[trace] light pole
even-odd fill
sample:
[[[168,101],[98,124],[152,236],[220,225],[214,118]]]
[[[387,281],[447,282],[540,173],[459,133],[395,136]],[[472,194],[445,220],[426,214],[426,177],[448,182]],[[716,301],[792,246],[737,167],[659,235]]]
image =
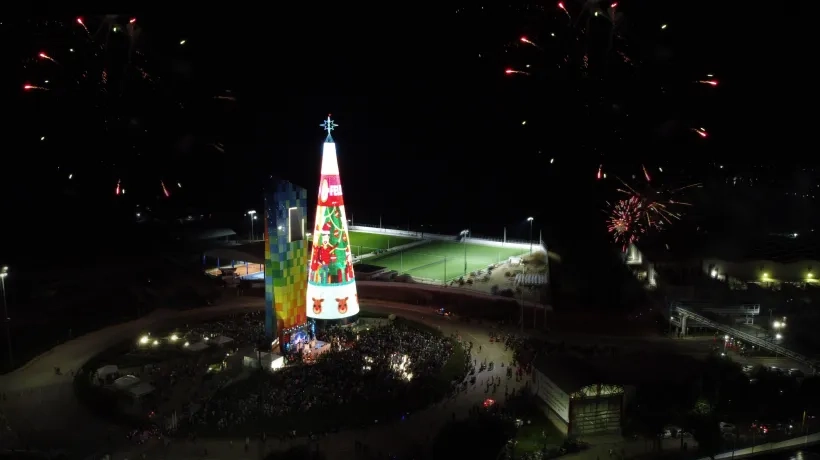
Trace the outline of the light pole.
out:
[[[522,335],[524,332],[524,292],[520,284],[520,283],[516,285],[518,289],[521,290],[521,299],[520,320],[520,328]]]
[[[10,368],[12,368],[14,364],[13,362],[12,345],[10,333],[10,318],[8,312],[5,285],[5,278],[8,276],[9,272],[8,266],[3,266],[0,270],[0,290],[2,290],[2,294],[4,311],[4,321],[6,325],[6,330],[8,350],[8,356]]]
[[[786,327],[786,317],[782,317],[782,321],[776,320],[771,324],[774,330],[774,334],[770,334],[772,337],[772,341],[783,339],[780,331]]]
[[[533,230],[533,224],[534,218],[532,217],[528,217],[527,220],[530,224],[530,233],[529,237],[530,243],[530,254],[532,254],[533,248],[532,236]]]
[[[251,225],[251,233],[250,240],[253,241],[254,232],[253,229],[254,224],[254,220],[256,220],[256,211],[254,210],[250,210],[245,214],[250,217]]]
[[[461,231],[461,236],[463,237],[464,251],[464,277],[468,276],[467,275],[467,238],[469,237],[470,231],[469,229]]]

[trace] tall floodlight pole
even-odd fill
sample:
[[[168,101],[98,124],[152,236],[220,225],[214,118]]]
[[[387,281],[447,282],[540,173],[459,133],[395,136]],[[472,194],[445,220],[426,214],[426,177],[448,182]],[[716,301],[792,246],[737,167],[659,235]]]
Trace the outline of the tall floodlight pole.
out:
[[[251,225],[251,233],[250,240],[253,241],[254,239],[253,237],[254,233],[253,229],[254,225],[254,221],[256,218],[256,211],[254,210],[250,210],[245,214],[250,217]]]
[[[468,230],[462,230],[461,234],[463,238],[464,250],[464,275],[466,278],[467,274],[467,238],[469,237],[470,231]]]
[[[521,300],[520,321],[520,328],[522,335],[524,332],[524,292],[522,288],[520,283],[517,283],[517,288],[522,291],[521,292]]]
[[[0,270],[0,290],[2,290],[2,294],[4,311],[4,321],[6,325],[6,330],[8,350],[8,356],[10,368],[14,366],[12,350],[12,343],[10,333],[10,319],[8,311],[5,286],[5,278],[8,276],[9,272],[8,266],[3,266]]]
[[[529,237],[530,245],[530,254],[532,254],[533,250],[533,241],[532,237],[533,229],[533,224],[534,218],[532,217],[528,217],[527,220],[530,224],[530,233]]]

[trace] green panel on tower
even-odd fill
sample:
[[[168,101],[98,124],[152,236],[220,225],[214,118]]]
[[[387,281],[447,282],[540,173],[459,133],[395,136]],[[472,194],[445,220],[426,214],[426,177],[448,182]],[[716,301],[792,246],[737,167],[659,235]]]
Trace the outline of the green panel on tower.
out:
[[[308,255],[308,244],[305,231],[305,221],[307,202],[307,191],[287,181],[277,181],[272,191],[265,194],[265,278],[266,334],[269,338],[278,337],[281,344],[288,343],[290,333],[307,324],[305,299],[306,295]]]

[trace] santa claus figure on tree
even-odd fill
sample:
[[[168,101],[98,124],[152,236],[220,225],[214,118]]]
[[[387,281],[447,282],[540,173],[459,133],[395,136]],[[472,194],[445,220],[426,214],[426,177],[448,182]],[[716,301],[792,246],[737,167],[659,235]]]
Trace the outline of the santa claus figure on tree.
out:
[[[339,206],[323,207],[321,224],[317,223],[316,231],[320,236],[318,244],[314,249],[311,264],[311,281],[325,285],[339,284],[353,280],[352,260],[347,233],[345,230],[342,211]]]

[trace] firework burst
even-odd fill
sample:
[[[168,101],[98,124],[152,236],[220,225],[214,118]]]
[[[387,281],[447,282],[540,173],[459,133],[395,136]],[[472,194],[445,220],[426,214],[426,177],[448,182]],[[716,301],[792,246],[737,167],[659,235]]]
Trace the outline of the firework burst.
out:
[[[170,196],[161,181],[168,173],[166,139],[174,135],[174,123],[167,121],[181,119],[184,105],[152,70],[167,68],[147,59],[141,46],[141,29],[137,18],[117,15],[108,15],[99,17],[28,22],[20,29],[37,39],[37,47],[28,47],[33,51],[21,61],[29,79],[22,87],[31,104],[46,108],[31,112],[31,124],[38,126],[38,136],[53,142],[42,142],[41,148],[60,147],[68,151],[82,151],[83,155],[63,155],[55,164],[47,165],[63,180],[79,179],[93,184],[92,190],[112,190],[117,197],[132,187],[146,196]],[[172,51],[159,47],[162,59],[171,59]]]
[[[620,200],[613,205],[609,213],[608,226],[608,231],[614,235],[615,242],[622,245],[624,251],[628,245],[635,242],[650,229],[659,225],[657,222],[647,218],[647,213],[644,206],[644,202],[637,196],[633,196],[627,199]]]
[[[646,183],[643,192],[639,192],[636,187],[631,186],[619,178],[623,188],[617,188],[618,192],[628,195],[628,198],[617,201],[614,206],[610,206],[608,222],[608,231],[613,234],[616,242],[625,250],[628,245],[637,241],[651,231],[661,231],[683,217],[683,212],[678,210],[678,206],[692,206],[691,203],[681,201],[676,198],[689,189],[702,187],[701,183],[696,183],[673,189],[651,187],[651,178],[645,168],[642,167]]]

